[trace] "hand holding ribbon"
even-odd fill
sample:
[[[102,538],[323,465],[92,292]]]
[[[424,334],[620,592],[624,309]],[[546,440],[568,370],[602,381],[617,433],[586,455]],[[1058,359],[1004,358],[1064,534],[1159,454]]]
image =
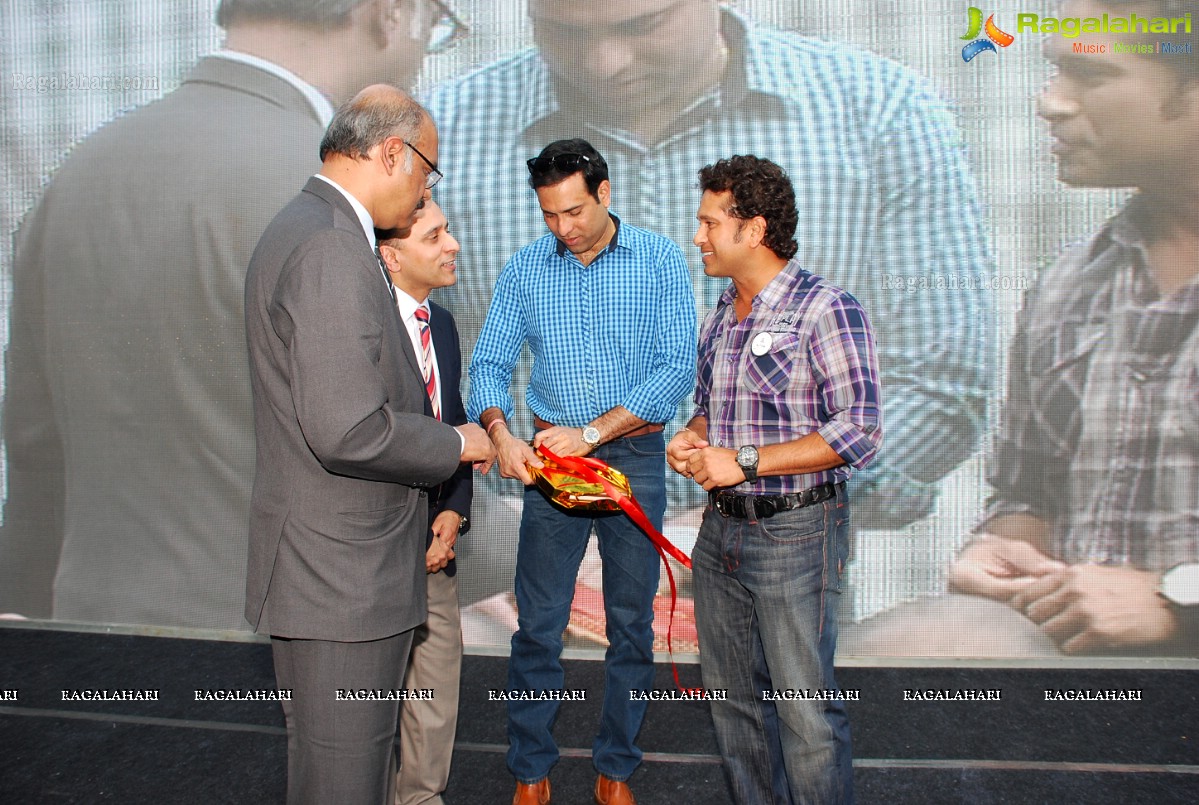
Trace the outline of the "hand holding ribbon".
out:
[[[528,470],[537,485],[549,499],[564,508],[603,511],[622,510],[648,536],[665,565],[671,591],[671,612],[667,632],[667,644],[676,685],[684,692],[692,692],[699,689],[686,689],[681,685],[671,643],[671,632],[677,599],[676,583],[667,556],[672,557],[687,569],[691,568],[691,559],[667,539],[652,523],[633,495],[627,477],[602,460],[585,456],[558,456],[543,444],[536,449],[543,459],[543,467],[528,466]]]

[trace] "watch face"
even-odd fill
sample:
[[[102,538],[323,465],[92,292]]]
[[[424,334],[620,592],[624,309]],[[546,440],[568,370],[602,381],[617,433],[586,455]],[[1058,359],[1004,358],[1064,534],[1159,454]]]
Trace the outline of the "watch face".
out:
[[[736,458],[737,463],[743,467],[751,467],[756,465],[758,461],[758,450],[753,446],[746,445],[740,448],[737,453]]]
[[[593,446],[597,445],[600,440],[600,435],[598,429],[594,427],[585,427],[582,432],[582,440],[587,444]]]
[[[1194,606],[1199,605],[1199,564],[1183,564],[1175,567],[1164,574],[1161,581],[1161,592],[1163,596],[1173,603],[1180,606]]]

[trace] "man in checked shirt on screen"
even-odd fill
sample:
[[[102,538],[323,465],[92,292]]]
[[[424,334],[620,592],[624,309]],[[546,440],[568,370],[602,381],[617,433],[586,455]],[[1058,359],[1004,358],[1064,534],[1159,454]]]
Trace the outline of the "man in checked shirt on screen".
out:
[[[849,505],[845,483],[851,468],[863,468],[878,451],[882,438],[878,372],[873,333],[862,307],[850,294],[802,268],[797,258],[795,196],[789,177],[776,163],[753,156],[735,156],[700,169],[702,195],[694,244],[701,250],[705,274],[732,280],[701,328],[695,415],[667,446],[670,467],[706,489],[710,497],[692,556],[696,618],[704,688],[727,691],[727,700],[711,702],[718,743],[735,802],[843,803],[852,801],[851,749],[847,714],[842,700],[768,700],[772,690],[836,692],[833,669],[842,574],[849,554]]]

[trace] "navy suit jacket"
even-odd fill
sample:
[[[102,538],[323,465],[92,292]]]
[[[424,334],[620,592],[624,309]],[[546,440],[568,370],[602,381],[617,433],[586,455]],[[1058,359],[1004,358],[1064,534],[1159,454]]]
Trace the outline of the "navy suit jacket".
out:
[[[451,312],[430,300],[430,327],[441,383],[443,422],[455,426],[468,423],[461,394],[461,380],[462,366],[460,340],[455,321]],[[441,512],[447,509],[469,518],[473,492],[473,469],[471,463],[462,463],[451,478],[435,489],[430,490],[429,523]],[[443,571],[451,577],[456,573],[456,562],[452,559]],[[433,537],[431,528],[426,538],[426,550]],[[459,534],[459,539],[470,527],[468,522]]]

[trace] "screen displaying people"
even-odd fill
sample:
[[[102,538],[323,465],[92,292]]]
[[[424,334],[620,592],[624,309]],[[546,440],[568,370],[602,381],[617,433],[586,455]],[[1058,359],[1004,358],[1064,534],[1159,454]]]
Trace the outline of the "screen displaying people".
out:
[[[435,293],[459,328],[464,400],[474,391],[467,376],[505,265],[550,223],[529,182],[528,162],[554,141],[583,138],[605,158],[611,188],[604,205],[622,225],[661,234],[679,248],[699,317],[716,308],[724,286],[705,277],[703,251],[694,244],[700,168],[740,154],[777,163],[795,187],[797,262],[860,301],[875,334],[884,440],[875,458],[848,480],[853,542],[842,589],[840,652],[893,656],[1192,655],[1197,651],[1199,361],[1195,354],[1195,140],[1199,79],[1189,8],[1175,0],[1077,0],[991,7],[993,26],[976,25],[967,2],[908,0],[883,14],[874,3],[684,0],[387,0],[184,0],[167,23],[158,2],[132,0],[119,4],[36,7],[4,27],[0,194],[0,310],[3,521],[0,525],[0,616],[242,632],[249,514],[255,455],[242,289],[253,248],[269,221],[320,167],[319,141],[336,107],[375,81],[412,88],[437,124],[441,183],[431,192],[461,245],[457,283]],[[465,645],[507,647],[518,626],[515,590],[524,490],[495,471],[477,478],[469,530],[453,543]],[[575,579],[564,645],[598,652],[606,645],[601,546],[592,538]],[[690,555],[709,498],[696,481],[666,470],[663,532]],[[511,436],[533,441],[539,414],[524,401],[536,374],[537,334],[511,367]],[[676,565],[681,581],[672,638],[684,654],[698,651],[696,580]],[[654,604],[653,647],[666,648],[669,595],[663,581]],[[690,390],[660,422],[668,442],[692,417]]]

